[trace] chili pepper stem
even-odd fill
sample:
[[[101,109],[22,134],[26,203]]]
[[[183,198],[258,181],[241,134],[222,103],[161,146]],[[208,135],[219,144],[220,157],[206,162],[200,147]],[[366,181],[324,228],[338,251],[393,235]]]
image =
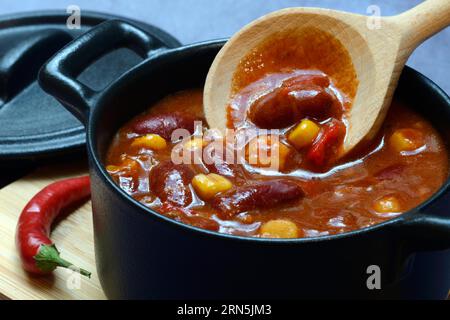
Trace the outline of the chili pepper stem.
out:
[[[36,262],[36,266],[43,272],[52,272],[58,267],[66,268],[77,272],[84,276],[91,278],[91,272],[85,270],[77,267],[71,263],[61,258],[60,254],[55,245],[42,245],[39,249],[38,254],[34,258]]]

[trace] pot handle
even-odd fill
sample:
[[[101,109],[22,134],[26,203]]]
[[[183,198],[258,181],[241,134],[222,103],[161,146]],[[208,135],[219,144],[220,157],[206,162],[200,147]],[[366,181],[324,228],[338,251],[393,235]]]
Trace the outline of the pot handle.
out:
[[[400,222],[395,224],[395,232],[398,232],[399,237],[404,238],[413,251],[438,251],[450,249],[450,218],[443,217],[421,213],[417,213],[409,216],[405,216]]]
[[[147,58],[158,49],[162,49],[163,45],[156,39],[132,25],[119,20],[109,20],[99,25],[70,43],[49,60],[41,69],[39,75],[39,83],[43,90],[56,98],[73,114],[86,126],[89,115],[90,108],[95,100],[101,93],[90,88],[76,79],[90,64],[103,55],[119,48],[127,48],[134,51],[143,58]]]

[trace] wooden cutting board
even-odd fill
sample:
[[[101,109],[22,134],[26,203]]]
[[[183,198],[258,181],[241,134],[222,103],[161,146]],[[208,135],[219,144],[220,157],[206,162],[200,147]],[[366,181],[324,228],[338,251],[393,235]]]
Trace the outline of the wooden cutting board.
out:
[[[56,270],[53,276],[38,278],[31,277],[22,270],[15,245],[15,234],[16,224],[21,211],[28,201],[45,186],[57,180],[87,174],[87,168],[82,165],[67,165],[40,169],[28,176],[0,190],[0,298],[34,300],[46,299],[55,300],[64,299],[73,300],[106,299],[100,285],[95,266],[91,204],[88,203],[79,208],[66,219],[57,225],[52,233],[52,237],[61,253],[62,257],[83,268],[92,272],[92,279],[87,279],[79,276],[68,270],[60,269]]]

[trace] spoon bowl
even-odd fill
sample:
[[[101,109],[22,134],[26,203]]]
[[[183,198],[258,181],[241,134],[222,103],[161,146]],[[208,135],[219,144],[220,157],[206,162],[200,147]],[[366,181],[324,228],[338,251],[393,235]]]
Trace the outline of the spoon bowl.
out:
[[[204,111],[209,125],[223,132],[228,128],[227,108],[232,97],[235,84],[235,72],[244,59],[248,59],[254,49],[270,40],[297,34],[299,38],[306,40],[301,49],[295,51],[303,53],[298,57],[299,64],[307,61],[311,68],[318,69],[328,74],[339,89],[352,99],[353,103],[347,115],[347,134],[340,152],[341,156],[345,155],[363,140],[374,138],[383,122],[388,110],[401,73],[407,60],[415,48],[424,41],[450,24],[450,0],[428,0],[409,11],[395,17],[372,17],[318,8],[289,8],[269,14],[249,24],[231,38],[217,56],[208,74],[204,94]],[[258,63],[248,68],[248,73],[252,75],[258,67]],[[285,50],[293,50],[291,46]],[[266,62],[260,61],[261,66]],[[281,50],[280,55],[285,53]]]

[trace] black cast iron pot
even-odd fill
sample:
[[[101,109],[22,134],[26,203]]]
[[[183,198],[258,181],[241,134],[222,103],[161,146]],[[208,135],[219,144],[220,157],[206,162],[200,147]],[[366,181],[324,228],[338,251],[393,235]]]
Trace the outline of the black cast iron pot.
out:
[[[419,207],[394,220],[365,229],[341,235],[310,239],[282,240],[251,239],[213,233],[178,223],[150,210],[131,198],[114,183],[103,166],[106,151],[113,136],[123,124],[161,98],[179,90],[203,86],[209,67],[224,41],[212,41],[170,50],[158,47],[156,42],[138,29],[120,21],[110,21],[99,26],[67,46],[44,66],[40,74],[40,84],[85,124],[92,182],[92,196],[97,266],[103,288],[109,298],[116,299],[308,298],[405,298],[446,299],[450,285],[450,252],[445,250],[450,249],[450,181],[431,199]],[[450,99],[432,82],[413,70],[406,67],[396,95],[420,112],[438,128],[446,140],[450,141]],[[145,60],[101,92],[94,91],[75,79],[93,60],[118,47],[127,47],[139,53]]]

